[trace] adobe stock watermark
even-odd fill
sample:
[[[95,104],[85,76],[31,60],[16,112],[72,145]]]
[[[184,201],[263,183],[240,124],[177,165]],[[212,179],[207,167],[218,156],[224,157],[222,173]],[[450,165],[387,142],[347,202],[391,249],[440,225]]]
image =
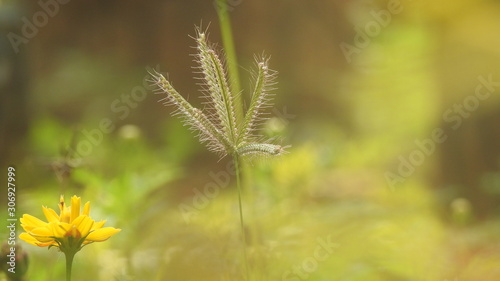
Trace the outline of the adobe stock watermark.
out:
[[[118,120],[122,121],[128,118],[133,109],[137,108],[140,103],[145,100],[149,93],[153,89],[148,82],[149,74],[147,74],[142,81],[142,85],[138,85],[132,88],[128,94],[124,93],[120,95],[120,97],[113,100],[110,105],[110,111],[114,114],[114,118],[104,117],[98,122],[97,126],[90,130],[84,129],[80,131],[81,135],[83,138],[76,142],[75,147],[68,147],[68,154],[70,157],[66,160],[67,165],[62,166],[62,169],[57,170],[58,176],[59,178],[70,169],[81,165],[84,157],[88,156],[93,152],[94,148],[100,145],[104,139],[104,137],[114,131],[116,128],[115,122]],[[159,65],[155,68],[158,69]]]
[[[224,170],[215,173],[211,171],[208,174],[211,179],[212,180],[200,188],[192,188],[193,195],[189,203],[179,203],[178,208],[184,221],[189,224],[193,217],[197,216],[204,208],[208,207],[211,202],[220,194],[221,190],[226,189],[230,184],[230,179],[236,175],[235,172],[234,161],[230,160],[226,165]],[[285,105],[281,111],[275,107],[272,111],[274,115],[286,124],[297,116],[290,113]]]
[[[8,230],[7,243],[8,253],[6,257],[8,267],[7,270],[10,273],[16,273],[16,252],[16,232],[17,228],[16,201],[16,168],[10,165],[7,169],[7,180],[6,184],[7,188],[7,197],[8,201],[6,209],[7,209],[7,217],[6,221],[7,225],[6,227]]]
[[[342,41],[339,46],[348,63],[352,63],[352,56],[355,54],[359,54],[371,43],[372,39],[380,34],[384,28],[390,24],[394,15],[401,13],[403,10],[403,6],[400,0],[389,0],[386,8],[378,11],[374,10],[370,11],[371,19],[365,24],[363,28],[357,27],[354,28],[356,33],[353,39],[353,45]]]
[[[296,281],[305,280],[309,278],[311,274],[317,271],[321,262],[326,261],[330,257],[334,250],[334,249],[339,247],[340,245],[332,242],[332,234],[324,238],[320,237],[316,238],[317,244],[312,255],[303,259],[302,262],[291,267],[291,269],[283,273],[282,277],[282,281]]]
[[[211,171],[208,175],[213,180],[206,184],[201,188],[192,188],[193,194],[191,200],[191,204],[184,203],[180,203],[178,206],[179,211],[180,211],[184,221],[187,223],[190,223],[193,216],[197,216],[201,210],[209,206],[210,202],[220,194],[221,190],[225,189],[229,186],[231,177],[235,176],[235,172],[234,161],[230,160],[225,167],[225,170],[215,173]]]
[[[7,35],[10,43],[16,54],[19,52],[19,48],[22,44],[26,44],[38,34],[39,30],[48,24],[49,19],[55,17],[59,13],[61,5],[67,4],[70,0],[40,0],[37,2],[41,10],[36,11],[31,17],[31,19],[27,17],[22,17],[21,20],[23,24],[20,31],[20,35],[10,31]]]
[[[283,106],[281,112],[278,108],[274,107],[272,111],[273,116],[283,121],[284,125],[286,125],[292,120],[296,118],[296,115],[288,112],[288,108],[287,106]]]
[[[424,164],[425,160],[435,152],[437,145],[444,143],[449,138],[443,128],[439,127],[434,129],[429,137],[422,140],[418,139],[414,141],[416,148],[407,155],[402,155],[398,156],[399,164],[396,171],[386,171],[385,176],[386,181],[392,191],[397,184],[402,183],[415,172],[418,167]],[[455,104],[445,110],[442,116],[444,123],[450,125],[451,129],[455,131],[460,128],[464,121],[469,118],[479,107],[481,103],[488,99],[492,94],[496,92],[498,87],[500,87],[500,82],[493,81],[493,74],[486,76],[480,76],[477,78],[479,82],[476,87],[474,93],[464,98],[461,103]]]

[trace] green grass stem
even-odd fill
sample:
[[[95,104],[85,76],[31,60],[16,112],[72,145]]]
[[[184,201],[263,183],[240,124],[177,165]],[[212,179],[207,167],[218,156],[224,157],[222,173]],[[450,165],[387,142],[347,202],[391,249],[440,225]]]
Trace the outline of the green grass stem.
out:
[[[238,192],[239,210],[240,220],[241,232],[243,244],[243,255],[245,264],[246,278],[247,281],[250,281],[249,274],[249,268],[247,252],[247,241],[245,231],[243,214],[242,201],[242,191],[240,177],[240,173],[239,160],[238,155],[234,154],[233,157],[235,167],[236,177],[236,181]]]
[[[221,33],[222,40],[226,58],[227,68],[230,84],[231,90],[234,95],[235,112],[237,120],[242,120],[244,116],[243,111],[243,103],[241,95],[241,88],[239,76],[239,71],[234,41],[232,33],[232,28],[228,10],[229,5],[226,0],[217,0],[217,11]]]

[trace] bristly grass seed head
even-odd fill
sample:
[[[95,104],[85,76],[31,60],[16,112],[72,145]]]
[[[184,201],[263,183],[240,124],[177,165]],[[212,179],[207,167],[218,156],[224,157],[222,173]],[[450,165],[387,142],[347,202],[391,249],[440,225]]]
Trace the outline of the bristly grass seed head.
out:
[[[218,154],[223,157],[229,154],[240,156],[255,155],[274,156],[283,154],[286,147],[258,141],[259,137],[254,133],[265,118],[263,110],[272,106],[272,97],[270,93],[274,88],[277,72],[268,68],[269,57],[263,56],[257,59],[257,69],[254,74],[254,87],[248,109],[241,121],[235,113],[234,106],[235,95],[240,93],[231,93],[224,63],[219,57],[214,47],[208,42],[206,33],[196,28],[197,33],[195,39],[197,52],[194,56],[198,66],[195,72],[200,74],[201,85],[203,94],[207,101],[206,113],[194,107],[180,95],[163,75],[154,70],[149,70],[151,77],[150,81],[156,88],[155,93],[166,95],[161,101],[176,108],[172,115],[178,115],[191,130],[196,131],[201,142],[206,144],[209,150]]]

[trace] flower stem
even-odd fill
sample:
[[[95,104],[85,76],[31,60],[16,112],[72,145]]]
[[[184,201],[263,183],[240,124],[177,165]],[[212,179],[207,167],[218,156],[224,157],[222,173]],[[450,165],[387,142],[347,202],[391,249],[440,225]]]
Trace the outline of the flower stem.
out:
[[[66,259],[66,281],[71,281],[71,277],[72,267],[73,260],[75,253],[71,251],[69,251],[65,253]]]
[[[247,242],[244,225],[243,211],[242,204],[242,191],[240,178],[240,174],[239,159],[237,154],[234,154],[233,157],[235,168],[237,183],[238,194],[239,208],[240,222],[241,230],[243,245],[243,255],[245,264],[246,278],[247,281],[250,281],[249,274],[249,269],[247,251]]]
[[[221,31],[221,35],[225,52],[226,59],[228,70],[228,75],[230,80],[230,84],[231,90],[234,96],[235,112],[237,120],[242,120],[244,115],[243,110],[243,106],[242,95],[240,95],[241,89],[239,78],[238,66],[233,37],[231,23],[228,11],[231,8],[227,2],[227,0],[217,0],[217,4],[216,7]]]

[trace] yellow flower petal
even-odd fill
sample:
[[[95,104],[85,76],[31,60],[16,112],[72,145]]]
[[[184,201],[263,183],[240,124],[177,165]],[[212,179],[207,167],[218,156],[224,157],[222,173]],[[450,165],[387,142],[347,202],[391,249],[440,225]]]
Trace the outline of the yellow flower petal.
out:
[[[28,232],[35,228],[39,227],[43,227],[47,225],[47,223],[35,217],[28,214],[24,214],[22,218],[20,219],[21,223],[21,225],[24,229],[24,230]]]
[[[35,238],[37,240],[41,242],[49,242],[54,241],[54,235],[52,231],[47,227],[37,227],[39,228],[35,228],[28,233]]]
[[[64,201],[64,196],[62,195],[61,194],[59,206],[60,210],[60,221],[63,222],[69,223],[71,218],[70,215],[71,215],[71,211],[70,207],[67,207]]]
[[[75,195],[71,198],[71,211],[70,222],[74,221],[76,218],[80,216],[80,211],[81,199]]]
[[[54,222],[59,221],[59,216],[53,209],[42,206],[45,217],[46,217],[48,222]]]
[[[84,209],[82,214],[85,215],[90,216],[90,202],[86,202],[84,206]]]
[[[101,242],[106,240],[117,233],[121,231],[121,229],[117,229],[112,227],[107,227],[99,229],[93,231],[87,236],[86,240],[93,242]]]
[[[35,238],[31,235],[27,233],[23,233],[19,235],[19,238],[30,244],[41,247],[45,247],[51,245],[57,246],[58,245],[57,242],[53,241],[45,242],[41,242]]]
[[[58,242],[54,240],[55,241],[43,243],[42,242],[38,243],[38,246],[43,247],[50,246],[50,245],[58,247],[60,246]]]
[[[73,225],[77,228],[81,235],[83,237],[87,236],[94,224],[94,221],[89,217],[85,215],[82,215],[75,219],[75,220],[73,223]]]
[[[33,245],[38,246],[38,240],[28,233],[24,232],[19,235],[19,238]]]
[[[102,228],[106,222],[106,220],[103,220],[99,222],[95,222],[92,228],[92,230],[96,230]]]
[[[62,222],[69,223],[70,221],[70,211],[69,207],[67,207],[61,212],[60,217],[60,222]]]
[[[55,223],[50,223],[48,228],[52,231],[54,237],[60,238],[64,238],[71,230],[72,229],[72,225],[67,223],[57,222],[53,222]]]
[[[61,195],[60,198],[59,208],[61,213],[63,212],[65,208],[64,195]]]

